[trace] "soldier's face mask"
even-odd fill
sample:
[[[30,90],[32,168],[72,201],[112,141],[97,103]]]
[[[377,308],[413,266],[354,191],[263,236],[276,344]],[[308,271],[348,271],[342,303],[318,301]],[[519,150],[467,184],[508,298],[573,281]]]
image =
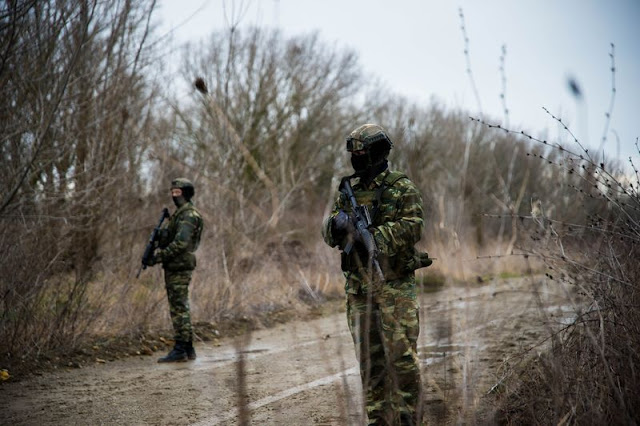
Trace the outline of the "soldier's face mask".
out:
[[[370,161],[369,154],[364,151],[359,152],[352,152],[351,159],[351,163],[353,168],[356,173],[361,173],[366,171],[370,166]]]
[[[176,207],[180,207],[186,203],[186,199],[184,197],[180,196],[181,197],[172,197],[173,201],[176,206]]]
[[[182,193],[182,190],[178,188],[172,188],[171,191],[172,199],[177,208],[178,207],[179,207],[186,203],[186,200]]]

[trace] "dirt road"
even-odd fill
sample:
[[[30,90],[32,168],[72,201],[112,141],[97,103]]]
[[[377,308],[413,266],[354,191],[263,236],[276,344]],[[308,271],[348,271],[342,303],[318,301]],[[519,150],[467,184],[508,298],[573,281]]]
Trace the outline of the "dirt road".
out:
[[[219,346],[201,344],[197,345],[198,359],[194,362],[175,364],[157,364],[154,357],[131,358],[79,369],[50,373],[16,383],[6,383],[0,387],[0,396],[3,408],[0,423],[15,425],[125,424],[130,425],[239,425],[239,416],[246,416],[250,424],[271,425],[357,425],[362,423],[360,384],[353,347],[343,313],[307,322],[297,322],[255,332],[245,338],[222,340]],[[420,349],[423,372],[426,419],[435,424],[479,421],[489,415],[490,398],[487,394],[519,359],[519,355],[549,334],[550,327],[557,328],[571,317],[572,308],[559,284],[541,279],[525,278],[447,288],[441,291],[422,295]],[[530,356],[543,349],[543,345],[526,352]],[[240,404],[248,408],[241,413],[236,409]]]

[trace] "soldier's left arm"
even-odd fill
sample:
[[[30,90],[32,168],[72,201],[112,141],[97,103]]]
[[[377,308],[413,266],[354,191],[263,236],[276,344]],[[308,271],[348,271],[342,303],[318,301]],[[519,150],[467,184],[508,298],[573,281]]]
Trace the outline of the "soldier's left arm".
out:
[[[402,178],[392,187],[400,192],[400,196],[396,204],[397,208],[396,213],[391,220],[371,229],[373,235],[378,249],[381,254],[389,256],[394,256],[412,246],[420,239],[424,224],[422,198],[420,192],[413,182],[406,178]]]
[[[192,211],[185,211],[179,216],[175,237],[165,249],[159,250],[156,254],[156,259],[161,262],[163,262],[174,258],[184,253],[190,247],[194,233],[200,224],[201,219]]]

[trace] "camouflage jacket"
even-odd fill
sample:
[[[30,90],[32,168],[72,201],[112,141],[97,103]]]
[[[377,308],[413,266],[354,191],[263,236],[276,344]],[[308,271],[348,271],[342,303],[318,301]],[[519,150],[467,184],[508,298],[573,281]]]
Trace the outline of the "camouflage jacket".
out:
[[[373,236],[378,250],[378,259],[386,281],[392,280],[412,275],[419,266],[415,263],[418,256],[414,246],[419,240],[424,226],[422,198],[414,183],[401,173],[386,170],[377,176],[367,188],[358,179],[353,186],[354,194],[359,205],[366,205],[372,214],[372,227],[369,229]],[[348,293],[356,293],[360,290],[367,291],[368,283],[361,262],[356,259],[357,250],[353,250],[350,255],[342,254],[342,269],[347,280],[346,289]],[[341,244],[342,236],[332,234],[332,219],[341,210],[351,214],[351,207],[345,195],[340,193],[332,212],[324,222],[323,231],[324,240],[331,248]],[[380,194],[379,206],[376,198],[382,186],[386,187]]]
[[[165,270],[176,271],[193,270],[196,265],[196,259],[194,253],[198,248],[203,227],[203,220],[200,214],[191,202],[187,202],[176,210],[170,218],[168,224],[161,229],[160,235],[158,243],[160,249],[156,254],[156,259],[162,263]]]

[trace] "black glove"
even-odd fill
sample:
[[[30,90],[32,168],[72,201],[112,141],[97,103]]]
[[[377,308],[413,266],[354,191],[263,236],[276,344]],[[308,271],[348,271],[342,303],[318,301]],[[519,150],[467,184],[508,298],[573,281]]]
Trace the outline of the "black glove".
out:
[[[151,267],[160,262],[158,260],[155,255],[156,254],[151,254],[147,259],[143,259],[143,264],[149,267]]]
[[[353,223],[353,219],[345,212],[343,210],[339,210],[338,214],[332,218],[332,222],[333,232],[339,235],[342,234],[349,234],[353,235],[355,232],[355,227]]]

